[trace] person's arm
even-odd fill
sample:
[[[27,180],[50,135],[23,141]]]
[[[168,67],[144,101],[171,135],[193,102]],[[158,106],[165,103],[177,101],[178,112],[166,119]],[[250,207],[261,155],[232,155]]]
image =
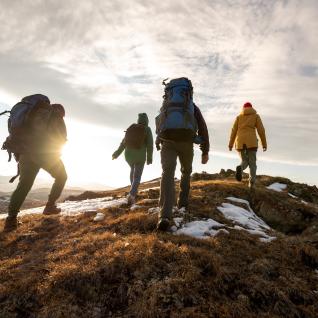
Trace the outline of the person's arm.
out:
[[[147,164],[152,164],[153,156],[153,137],[152,132],[150,127],[148,127],[147,130]]]
[[[232,128],[231,133],[229,144],[228,146],[230,151],[232,150],[236,137],[238,128],[238,118],[240,117],[236,117],[236,119],[234,123]]]
[[[194,115],[196,119],[198,126],[198,135],[202,137],[203,139],[203,143],[199,145],[202,152],[202,155],[208,155],[210,149],[209,134],[206,123],[201,112],[199,108],[195,105],[194,108]]]
[[[264,151],[267,150],[267,142],[266,138],[265,129],[263,125],[262,121],[259,115],[257,115],[256,122],[256,128],[259,136],[261,140],[262,146]]]
[[[115,159],[119,157],[124,150],[125,148],[125,139],[123,139],[118,149],[113,153],[112,158],[113,159]]]

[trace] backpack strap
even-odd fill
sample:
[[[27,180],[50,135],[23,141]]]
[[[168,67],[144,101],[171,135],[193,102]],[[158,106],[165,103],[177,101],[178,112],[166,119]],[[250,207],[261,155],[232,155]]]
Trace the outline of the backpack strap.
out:
[[[17,167],[17,174],[10,179],[9,182],[9,183],[13,183],[15,180],[20,174],[20,167],[18,162]]]
[[[11,112],[12,111],[3,111],[5,112],[1,112],[0,115],[0,116],[3,115],[4,115]]]

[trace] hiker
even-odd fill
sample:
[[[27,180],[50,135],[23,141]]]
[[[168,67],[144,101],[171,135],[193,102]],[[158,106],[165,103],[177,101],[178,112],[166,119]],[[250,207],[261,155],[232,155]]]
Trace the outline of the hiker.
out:
[[[43,211],[43,215],[49,215],[58,214],[62,211],[56,205],[56,201],[60,196],[67,180],[67,176],[63,162],[60,158],[62,147],[66,141],[67,135],[66,127],[64,121],[65,111],[63,106],[59,104],[50,104],[50,100],[46,96],[39,94],[35,94],[24,98],[12,108],[9,120],[9,136],[3,145],[3,149],[7,150],[10,157],[13,153],[18,163],[18,168],[19,182],[15,191],[12,193],[8,209],[8,216],[5,223],[4,232],[10,232],[17,228],[17,218],[20,208],[31,188],[38,173],[41,168],[48,172],[55,180],[50,192],[47,203]],[[10,180],[15,181],[15,177]]]
[[[125,149],[125,158],[130,167],[130,182],[131,186],[130,191],[127,197],[128,203],[130,205],[134,204],[135,202],[144,167],[145,161],[148,165],[152,164],[153,150],[153,138],[151,129],[148,125],[149,121],[146,113],[139,113],[138,116],[137,124],[132,124],[126,131],[125,136],[120,145],[118,149],[113,153],[112,158],[113,160],[119,157]]]
[[[229,144],[229,149],[231,152],[235,142],[235,149],[239,152],[241,159],[241,164],[236,167],[236,172],[235,176],[238,181],[242,181],[242,173],[248,166],[250,170],[249,182],[249,186],[252,190],[254,188],[256,179],[256,155],[258,148],[258,140],[256,134],[256,129],[261,140],[263,151],[267,151],[267,145],[265,131],[261,118],[253,107],[251,103],[247,102],[243,106],[241,113],[237,116],[232,128]]]
[[[177,205],[179,209],[183,208],[188,209],[188,204],[190,185],[190,178],[192,170],[193,154],[193,143],[200,144],[200,148],[202,152],[202,156],[201,160],[202,164],[206,164],[209,159],[209,136],[207,126],[199,108],[193,102],[193,90],[191,81],[186,78],[172,79],[169,83],[162,82],[165,86],[165,92],[163,104],[160,110],[160,114],[156,117],[156,131],[157,135],[156,144],[157,150],[161,150],[161,155],[162,175],[160,187],[160,197],[159,204],[160,208],[157,229],[164,231],[168,229],[172,216],[172,210],[175,203],[175,188],[174,177],[178,157],[181,165],[181,172],[180,191]]]

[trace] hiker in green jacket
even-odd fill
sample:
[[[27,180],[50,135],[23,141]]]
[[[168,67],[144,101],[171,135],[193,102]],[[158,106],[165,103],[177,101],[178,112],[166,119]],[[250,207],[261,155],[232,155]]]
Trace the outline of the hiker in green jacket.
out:
[[[125,150],[125,158],[131,169],[130,172],[130,178],[131,188],[128,197],[128,204],[133,205],[135,201],[144,167],[145,162],[147,161],[147,165],[152,164],[153,148],[153,138],[151,128],[148,126],[149,122],[148,117],[146,113],[138,113],[138,119],[137,124],[133,124],[127,129],[125,137],[122,141],[118,149],[113,153],[112,158],[115,159],[119,157],[121,153]]]

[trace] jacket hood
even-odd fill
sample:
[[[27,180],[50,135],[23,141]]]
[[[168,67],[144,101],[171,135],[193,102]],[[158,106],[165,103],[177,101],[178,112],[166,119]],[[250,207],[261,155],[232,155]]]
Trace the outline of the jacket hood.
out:
[[[257,113],[255,109],[253,107],[249,107],[247,108],[243,108],[241,112],[242,115],[250,115],[255,114]]]
[[[144,124],[142,125],[148,126],[149,121],[148,117],[146,113],[141,113],[139,114],[138,115],[138,119],[137,123],[140,124]]]

